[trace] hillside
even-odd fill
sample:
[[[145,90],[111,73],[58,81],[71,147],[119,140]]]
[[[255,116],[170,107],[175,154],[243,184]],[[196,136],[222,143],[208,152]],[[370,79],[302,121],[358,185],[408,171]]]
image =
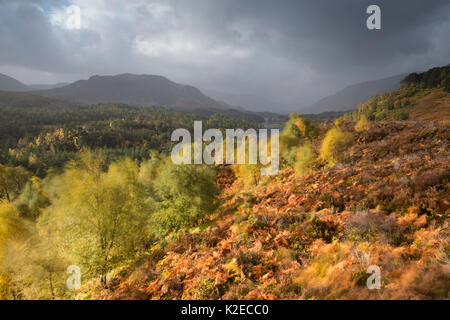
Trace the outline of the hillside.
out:
[[[6,224],[0,243],[0,299],[347,299],[444,299],[448,297],[450,285],[449,181],[450,177],[449,145],[450,127],[443,121],[358,121],[310,121],[297,114],[291,115],[280,136],[280,170],[276,176],[260,176],[260,165],[213,166],[175,165],[170,158],[170,135],[175,128],[184,127],[191,131],[193,122],[199,116],[158,108],[143,108],[107,104],[53,109],[4,107],[1,114],[0,222]],[[207,128],[254,127],[250,122],[218,116],[203,119]],[[74,292],[67,287],[66,265],[78,265],[82,271],[82,287]],[[368,289],[369,266],[380,269],[380,290]]]
[[[0,91],[11,91],[15,92],[28,91],[32,89],[30,88],[24,84],[13,78],[3,74],[0,74]]]
[[[366,102],[359,105],[358,109],[348,114],[344,115],[344,119],[350,119],[357,120],[363,115],[370,120],[380,121],[393,120],[435,121],[441,120],[442,121],[450,120],[450,93],[440,88],[423,89],[414,87],[405,87],[401,89],[388,94],[375,95]]]
[[[430,122],[387,122],[373,123],[368,131],[357,132],[353,129],[355,122],[340,123],[341,129],[353,135],[353,143],[344,153],[345,161],[333,167],[324,167],[324,162],[318,162],[311,173],[303,177],[296,177],[292,169],[286,168],[277,176],[264,180],[253,186],[245,186],[228,167],[224,167],[218,176],[218,183],[224,187],[221,196],[221,205],[208,222],[198,228],[180,232],[150,250],[146,259],[137,267],[124,268],[110,274],[108,289],[100,289],[95,281],[85,285],[80,296],[94,294],[95,298],[116,299],[432,299],[448,298],[450,285],[449,209],[450,165],[448,152],[450,128]],[[368,265],[378,265],[381,269],[381,290],[368,290],[366,286]],[[324,133],[312,141],[317,152]]]
[[[163,106],[188,110],[203,109],[223,109],[222,104],[206,96],[194,87],[175,83],[162,76],[148,75],[121,74],[114,76],[93,76],[87,80],[81,80],[62,87],[49,90],[36,91],[37,94],[49,97],[59,98],[70,101],[88,104],[101,103],[122,103],[139,106]]]
[[[22,92],[0,91],[0,108],[8,108],[10,107],[24,109],[37,109],[41,108],[46,109],[53,109],[58,108],[64,106],[69,107],[74,104],[68,102],[53,98],[44,97],[36,94]]]
[[[313,113],[318,113],[332,111],[349,111],[357,108],[358,104],[368,100],[372,96],[383,92],[388,93],[396,90],[401,87],[401,80],[407,75],[400,75],[383,79],[365,82],[349,86],[335,94],[324,98],[312,105],[307,111]]]
[[[418,97],[414,100],[412,100],[413,107],[410,108],[409,113],[409,119],[417,121],[450,120],[450,93],[444,91],[440,89],[431,89],[426,91],[422,97]]]
[[[450,174],[447,73],[441,71],[413,76],[397,91],[375,95],[355,111],[333,121],[339,114],[333,112],[314,117],[292,113],[286,122],[279,118],[264,124],[283,128],[279,136],[279,171],[273,176],[261,176],[262,165],[176,165],[171,156],[174,145],[170,138],[176,128],[186,128],[192,135],[194,120],[202,120],[205,128],[259,128],[259,124],[240,118],[232,118],[218,114],[206,116],[159,107],[142,107],[108,103],[87,105],[22,93],[0,92],[4,102],[0,107],[0,224],[6,227],[0,229],[0,299],[404,299],[448,299],[450,284],[449,180]],[[67,287],[67,266],[77,266],[80,271],[80,288]],[[264,148],[265,141],[261,138],[259,147]]]

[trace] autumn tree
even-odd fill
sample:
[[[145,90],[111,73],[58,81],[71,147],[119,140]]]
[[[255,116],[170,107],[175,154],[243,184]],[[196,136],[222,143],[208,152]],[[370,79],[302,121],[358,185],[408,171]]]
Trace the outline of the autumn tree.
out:
[[[22,220],[20,218],[17,208],[10,202],[3,200],[0,203],[0,299],[7,299],[11,297],[15,298],[15,292],[13,289],[11,275],[8,266],[8,252],[12,243],[26,236],[27,231]]]
[[[193,227],[209,214],[212,214],[217,204],[216,198],[218,190],[215,184],[215,170],[205,165],[174,165],[168,158],[165,163],[154,182],[155,198],[155,210],[151,218],[153,232],[158,236],[163,236],[169,233],[180,229]]]
[[[140,194],[136,185],[138,166],[132,160],[126,160],[111,166],[108,172],[104,172],[104,160],[88,154],[82,157],[80,165],[73,163],[62,176],[55,178],[48,191],[52,204],[46,209],[38,222],[43,225],[64,244],[66,251],[71,253],[75,261],[81,268],[84,275],[91,276],[100,276],[101,285],[106,286],[106,274],[120,263],[135,256],[139,252],[142,243],[146,238],[145,233],[148,216],[139,198]]]
[[[45,183],[48,183],[47,179],[42,180],[34,176],[27,182],[21,193],[14,202],[19,210],[22,217],[27,218],[32,220],[36,220],[40,215],[43,209],[49,205],[50,205],[50,201],[44,190],[45,188]]]
[[[352,134],[341,131],[338,127],[337,129],[336,127],[329,130],[326,135],[322,143],[320,151],[320,156],[323,160],[327,161],[330,166],[333,166],[340,162],[344,160],[344,153],[347,147],[351,144],[352,140]]]
[[[6,265],[8,269],[11,283],[10,287],[15,292],[16,298],[31,300],[51,300],[72,298],[71,293],[66,286],[66,282],[68,275],[66,272],[67,268],[70,264],[61,246],[57,244],[56,239],[45,234],[36,232],[35,234],[19,241],[14,241],[8,248]]]
[[[307,141],[300,147],[299,147],[297,152],[295,166],[294,165],[295,171],[297,176],[302,176],[306,175],[312,171],[312,167],[317,160],[317,156],[311,143],[311,142]]]
[[[312,125],[311,122],[301,115],[297,113],[292,113],[283,130],[280,134],[280,145],[281,155],[289,165],[293,165],[295,161],[296,155],[296,151],[301,142],[312,139],[317,133],[317,128]]]
[[[368,131],[371,127],[370,121],[369,121],[365,115],[362,115],[360,118],[360,119],[356,125],[355,126],[355,131],[359,132]]]
[[[32,175],[27,170],[22,167],[8,167],[0,164],[0,199],[5,199],[9,201],[13,201],[20,193],[22,189]]]

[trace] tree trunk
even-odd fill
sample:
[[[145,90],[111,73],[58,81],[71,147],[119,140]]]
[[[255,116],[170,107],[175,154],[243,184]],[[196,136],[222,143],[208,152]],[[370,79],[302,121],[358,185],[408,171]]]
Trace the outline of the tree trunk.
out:
[[[106,275],[102,275],[104,274],[100,275],[100,282],[104,289],[105,288],[106,290],[107,286]]]
[[[52,277],[52,273],[50,271],[49,274],[49,280],[50,288],[51,292],[52,300],[55,300],[55,295],[53,285]]]

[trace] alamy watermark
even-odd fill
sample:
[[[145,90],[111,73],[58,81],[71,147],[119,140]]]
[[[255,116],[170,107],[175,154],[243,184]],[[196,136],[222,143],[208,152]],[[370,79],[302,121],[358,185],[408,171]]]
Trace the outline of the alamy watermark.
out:
[[[201,121],[194,121],[194,137],[192,141],[191,133],[186,129],[177,129],[171,134],[171,142],[179,142],[172,150],[171,157],[174,164],[206,164],[210,165],[215,164],[251,164],[253,165],[260,164],[267,167],[261,167],[261,175],[274,175],[278,173],[279,167],[279,129],[270,129],[270,142],[269,144],[268,129],[259,129],[259,133],[254,129],[249,129],[245,131],[242,129],[225,129],[225,146],[222,132],[218,129],[208,129],[203,133]],[[204,147],[204,142],[210,143]],[[225,160],[224,157],[224,147],[225,149]]]
[[[66,273],[70,275],[67,279],[66,281],[66,285],[69,290],[76,290],[80,289],[81,285],[81,268],[76,265],[72,265],[67,268]]]
[[[367,266],[366,271],[367,274],[369,275],[366,281],[366,285],[369,290],[377,290],[381,289],[381,269],[379,266],[375,265],[370,265],[370,253],[361,253],[357,251],[353,251],[352,254],[360,265],[365,266]]]
[[[381,30],[381,8],[377,5],[371,5],[367,8],[366,13],[370,15],[366,21],[366,25],[369,30]]]

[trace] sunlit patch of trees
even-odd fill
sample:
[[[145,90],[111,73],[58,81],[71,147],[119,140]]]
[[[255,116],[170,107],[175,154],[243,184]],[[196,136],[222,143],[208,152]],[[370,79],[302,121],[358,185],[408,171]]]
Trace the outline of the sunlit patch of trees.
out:
[[[360,119],[355,126],[355,128],[354,128],[356,132],[361,132],[368,131],[371,127],[370,121],[369,121],[365,115],[362,115]]]
[[[140,162],[127,158],[108,164],[104,158],[89,152],[81,154],[78,159],[70,162],[61,174],[50,174],[44,181],[29,175],[18,189],[14,181],[7,181],[0,206],[0,293],[2,298],[19,299],[58,299],[71,297],[73,293],[66,288],[67,267],[74,264],[81,267],[83,279],[98,278],[101,285],[106,287],[108,273],[118,267],[131,264],[143,256],[150,248],[164,240],[167,235],[181,229],[189,229],[203,223],[216,207],[218,190],[215,183],[215,168],[203,166],[174,165],[167,157],[153,151],[150,159]]]
[[[346,150],[352,142],[352,135],[349,133],[343,131],[337,127],[336,127],[329,130],[326,135],[322,143],[320,151],[320,157],[324,160],[331,166],[333,166],[340,162],[345,161],[345,152]]]
[[[364,116],[370,121],[408,120],[409,116],[409,111],[414,105],[411,98],[419,97],[425,93],[427,89],[441,89],[450,93],[450,67],[441,67],[431,69],[423,73],[411,73],[402,80],[403,87],[400,89],[391,93],[387,93],[377,94],[372,97],[366,102],[359,104],[358,109],[343,116],[344,119],[358,121]]]
[[[358,109],[343,116],[344,119],[357,121],[364,116],[367,120],[372,121],[401,120],[407,120],[409,116],[409,108],[412,107],[410,98],[420,93],[420,90],[414,87],[406,87],[388,94],[386,93],[374,95],[367,102],[359,104]]]

